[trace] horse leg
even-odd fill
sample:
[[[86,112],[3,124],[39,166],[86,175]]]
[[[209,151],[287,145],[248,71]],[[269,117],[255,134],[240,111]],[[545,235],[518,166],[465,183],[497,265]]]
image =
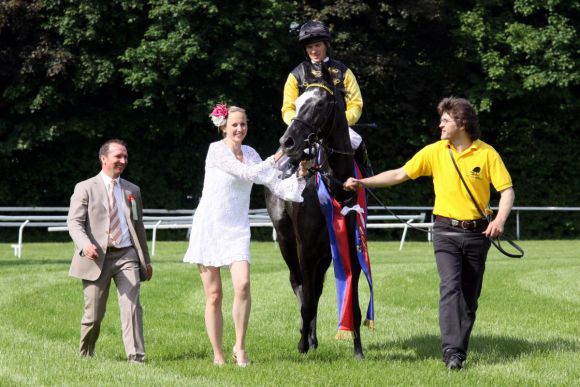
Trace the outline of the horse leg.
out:
[[[294,293],[296,295],[299,310],[301,310],[304,304],[303,281],[297,256],[297,252],[295,238],[292,231],[290,239],[285,233],[283,237],[281,233],[278,233],[279,237],[278,241],[283,258],[289,270],[289,280]],[[300,326],[301,335],[306,329],[303,319],[301,319]]]
[[[353,306],[354,328],[354,337],[353,341],[355,358],[358,360],[364,359],[364,354],[363,354],[361,338],[360,333],[362,318],[359,300],[359,296],[358,287],[361,271],[360,265],[356,261],[356,263],[353,262],[352,278],[353,282],[353,291],[352,295],[353,299]]]
[[[311,332],[313,324],[315,325],[317,297],[316,298],[315,279],[311,260],[315,257],[310,253],[305,254],[302,250],[303,256],[300,260],[302,263],[302,277],[303,281],[302,285],[303,299],[303,303],[301,307],[301,316],[302,322],[301,337],[298,344],[298,351],[301,353],[306,353],[309,351],[311,344]]]
[[[314,317],[311,321],[309,328],[308,341],[309,348],[316,350],[318,346],[317,333],[316,334],[317,318],[317,309],[315,313],[314,312]]]
[[[362,270],[360,263],[358,259],[356,244],[354,237],[349,238],[350,257],[352,276],[352,299],[354,331],[354,336],[353,340],[355,357],[358,361],[364,359],[364,354],[363,354],[360,330],[362,319],[359,298],[359,282]],[[347,222],[349,230],[353,230],[357,227],[356,216],[347,217]],[[348,234],[355,236],[354,232]]]
[[[332,259],[330,254],[326,255],[328,256],[324,256],[318,261],[314,271],[314,281],[313,285],[314,291],[314,305],[313,318],[310,325],[310,329],[308,337],[308,342],[310,347],[316,350],[318,346],[317,333],[317,314],[319,302],[321,296],[323,291],[324,280],[325,274],[329,267]]]
[[[283,200],[272,194],[270,190],[266,188],[265,195],[268,213],[272,221],[278,237],[277,241],[283,258],[289,270],[289,278],[292,289],[297,298],[299,310],[302,308],[304,298],[302,288],[302,280],[296,244],[296,235],[294,231],[292,218],[289,213],[293,209],[291,204],[289,208]],[[304,323],[302,320],[299,328],[301,333],[305,330]]]
[[[329,246],[328,235],[323,224],[318,224],[310,229],[300,240],[301,242],[298,247],[299,259],[301,266],[302,279],[303,303],[301,310],[301,315],[304,329],[301,333],[301,338],[298,345],[299,352],[305,353],[310,349],[317,349],[318,345],[317,334],[317,318],[318,304],[322,293],[325,274],[332,260]],[[317,239],[313,239],[312,235],[318,235]],[[310,237],[308,240],[306,234]]]
[[[302,270],[302,277],[303,281],[302,286],[303,302],[300,309],[302,326],[300,339],[298,345],[298,351],[301,353],[307,353],[311,346],[311,330],[314,323],[315,326],[316,308],[316,302],[315,291],[312,277],[313,275],[308,260],[310,257],[305,258],[300,261],[303,263]]]
[[[296,246],[294,237],[288,238],[285,236],[280,236],[281,234],[277,234],[281,237],[279,237],[278,241],[283,258],[289,270],[289,280],[292,288],[298,300],[299,306],[300,308],[303,302],[302,287],[302,277],[300,271],[300,267],[298,262]]]

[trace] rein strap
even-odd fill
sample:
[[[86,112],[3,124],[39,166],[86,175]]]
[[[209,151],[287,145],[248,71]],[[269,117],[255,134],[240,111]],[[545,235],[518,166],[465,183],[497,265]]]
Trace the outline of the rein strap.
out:
[[[334,96],[334,92],[328,87],[325,85],[321,83],[314,83],[306,85],[306,88],[317,87],[319,87],[327,91],[330,95]]]
[[[523,249],[511,240],[506,238],[505,241],[507,242],[518,251],[519,254],[510,253],[505,250],[501,247],[501,236],[498,236],[495,241],[493,238],[489,237],[488,238],[494,246],[499,251],[506,256],[512,258],[521,258],[525,255]],[[489,220],[490,219],[479,206],[461,173],[456,162],[452,152],[451,148],[448,148],[451,159],[456,170],[473,203],[477,209],[480,214],[485,218]]]

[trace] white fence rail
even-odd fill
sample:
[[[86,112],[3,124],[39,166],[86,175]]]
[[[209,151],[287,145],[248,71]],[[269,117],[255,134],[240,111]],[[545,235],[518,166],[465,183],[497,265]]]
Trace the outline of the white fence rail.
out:
[[[515,213],[516,219],[516,239],[519,240],[521,228],[520,215],[521,212],[576,212],[580,211],[580,207],[560,207],[550,206],[546,207],[530,206],[514,206],[512,209],[512,213]],[[433,222],[432,206],[389,206],[389,209],[396,211],[402,210],[409,211],[427,211],[431,213],[431,222]],[[369,206],[369,210],[374,209],[383,209],[383,207],[377,206]],[[495,212],[497,211],[498,207],[490,207]]]
[[[68,213],[68,207],[0,207],[0,227],[13,227],[18,228],[18,243],[11,245],[14,250],[14,254],[20,258],[22,254],[23,237],[24,229],[28,227],[46,227],[50,231],[66,231],[66,215],[55,215]],[[395,228],[402,228],[403,232],[400,244],[402,250],[409,226],[431,229],[433,224],[432,206],[392,206],[388,208],[395,212],[404,211],[411,214],[402,214],[397,217],[405,222],[400,222],[394,215],[385,215],[386,210],[382,207],[376,206],[369,206],[368,222],[367,227],[380,229]],[[152,230],[152,255],[155,255],[157,230],[166,229],[186,229],[190,228],[194,210],[144,209],[144,221],[146,229]],[[541,207],[515,206],[512,211],[516,218],[516,239],[520,239],[521,226],[520,221],[520,213],[532,211],[543,212],[575,212],[580,211],[580,207]],[[276,240],[276,234],[266,209],[252,209],[249,214],[249,218],[251,227],[272,227],[274,240]],[[430,221],[425,221],[426,213],[430,213]],[[19,215],[3,215],[7,213],[19,213]],[[431,234],[428,234],[428,240],[430,240]],[[492,207],[493,211],[498,209]]]
[[[0,212],[29,213],[25,215],[0,215],[0,227],[18,227],[18,242],[11,245],[16,257],[22,257],[23,236],[24,228],[29,227],[47,227],[48,231],[67,231],[66,215],[32,215],[36,213],[66,213],[69,209],[65,207],[0,207]],[[145,228],[152,231],[151,255],[155,255],[156,247],[157,231],[163,229],[190,229],[194,210],[186,210],[145,209],[143,217]],[[425,213],[413,214],[402,214],[397,217],[391,215],[373,214],[369,211],[367,222],[367,228],[402,228],[403,232],[400,243],[400,251],[403,247],[409,226],[412,222],[415,227],[431,228],[433,223],[424,223]],[[266,209],[250,209],[249,214],[250,227],[272,227],[272,237],[275,242],[277,238],[276,233]],[[402,224],[399,220],[405,221]]]

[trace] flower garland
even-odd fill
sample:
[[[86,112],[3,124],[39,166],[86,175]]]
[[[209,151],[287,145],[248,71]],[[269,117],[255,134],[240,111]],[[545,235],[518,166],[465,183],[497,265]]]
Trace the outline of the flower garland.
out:
[[[212,112],[209,116],[211,119],[213,124],[218,128],[226,124],[228,113],[228,108],[226,104],[216,104]]]

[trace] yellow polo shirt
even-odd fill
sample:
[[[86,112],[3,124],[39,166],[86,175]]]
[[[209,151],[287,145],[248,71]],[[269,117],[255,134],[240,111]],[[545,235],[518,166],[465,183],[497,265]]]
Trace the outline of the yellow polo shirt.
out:
[[[459,169],[462,175],[480,208],[488,214],[492,213],[488,206],[490,198],[490,183],[497,191],[501,191],[512,186],[511,178],[501,158],[495,149],[481,140],[474,141],[470,148],[459,154],[448,140],[442,140],[425,147],[414,155],[404,166],[405,173],[413,180],[421,176],[432,176],[435,194],[433,214],[461,220],[481,219],[481,215],[475,206],[463,184],[454,166],[448,151],[451,149]]]

